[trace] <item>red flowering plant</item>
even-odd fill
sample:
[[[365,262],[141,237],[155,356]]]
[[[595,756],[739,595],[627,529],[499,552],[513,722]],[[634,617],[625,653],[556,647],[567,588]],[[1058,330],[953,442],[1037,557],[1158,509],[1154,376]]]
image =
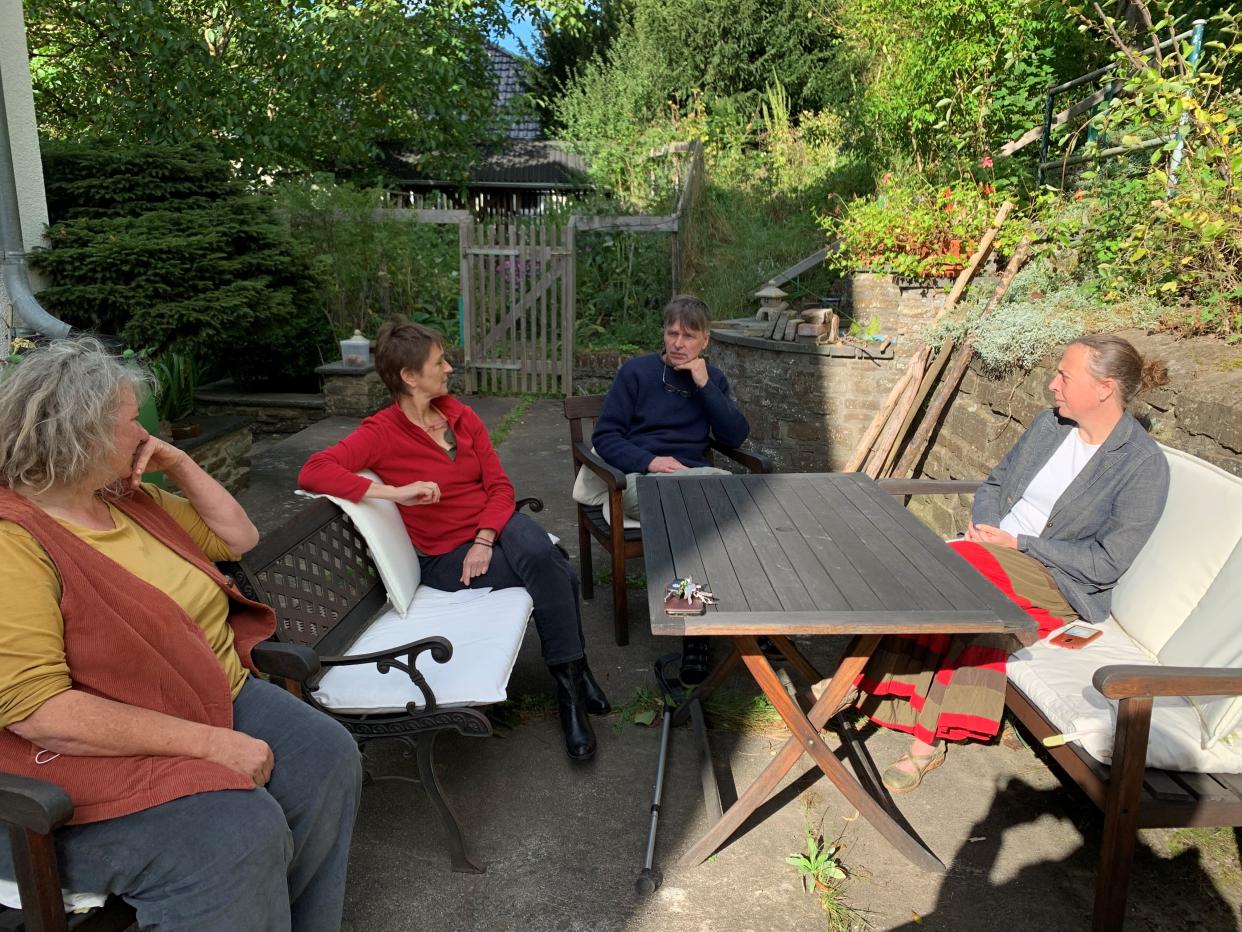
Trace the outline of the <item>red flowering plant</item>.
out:
[[[965,179],[954,185],[931,186],[926,180],[885,175],[874,196],[851,200],[839,215],[827,214],[820,221],[827,234],[839,242],[838,252],[829,260],[842,274],[861,268],[890,272],[908,278],[927,280],[955,275],[973,252],[1001,202],[991,182]]]

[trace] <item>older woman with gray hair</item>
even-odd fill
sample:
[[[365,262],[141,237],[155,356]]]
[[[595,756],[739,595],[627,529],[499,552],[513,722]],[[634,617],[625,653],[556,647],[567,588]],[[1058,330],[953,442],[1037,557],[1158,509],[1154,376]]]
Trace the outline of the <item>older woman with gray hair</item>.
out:
[[[75,809],[70,823],[55,836],[62,882],[75,891],[116,894],[134,905],[141,927],[162,930],[335,930],[340,928],[347,857],[361,778],[357,748],[345,729],[277,687],[253,677],[250,650],[274,630],[272,609],[244,597],[212,561],[234,559],[258,542],[257,530],[235,499],[184,453],[148,433],[136,420],[149,377],[110,355],[95,339],[60,340],[30,353],[0,381],[0,589],[7,597],[0,623],[0,766],[7,772],[50,781],[66,789]],[[183,493],[177,496],[141,480],[145,470],[161,470]],[[13,876],[7,849],[0,852],[0,874]]]

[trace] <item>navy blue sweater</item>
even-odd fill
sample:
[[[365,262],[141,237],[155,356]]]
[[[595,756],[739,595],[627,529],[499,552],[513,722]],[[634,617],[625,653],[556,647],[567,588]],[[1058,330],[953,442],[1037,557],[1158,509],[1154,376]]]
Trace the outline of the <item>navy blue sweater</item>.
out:
[[[687,467],[705,466],[709,433],[725,446],[736,447],[743,443],[749,432],[748,422],[731,397],[727,378],[718,368],[708,365],[708,383],[700,390],[689,373],[666,366],[658,353],[632,359],[622,366],[607,394],[591,440],[599,455],[609,464],[627,473],[646,473],[655,456],[672,456]]]

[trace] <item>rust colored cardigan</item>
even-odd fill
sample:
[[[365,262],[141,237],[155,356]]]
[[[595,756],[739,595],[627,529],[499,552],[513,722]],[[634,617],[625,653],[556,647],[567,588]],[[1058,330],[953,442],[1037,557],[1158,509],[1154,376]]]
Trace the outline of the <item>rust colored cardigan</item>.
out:
[[[60,576],[65,655],[75,690],[195,722],[232,728],[232,704],[228,679],[200,628],[171,598],[119,566],[18,494],[0,486],[0,516],[25,528],[49,554]],[[249,778],[220,764],[189,757],[136,756],[114,757],[42,754],[47,763],[35,763],[41,749],[7,729],[0,729],[0,767],[3,771],[53,782],[67,791],[75,809],[70,823],[87,823],[118,817],[201,791],[254,788]],[[125,514],[223,588],[230,599],[229,621],[241,662],[254,673],[250,649],[273,632],[275,623],[272,608],[248,599],[210,562],[175,520],[143,493],[132,493],[113,503]]]

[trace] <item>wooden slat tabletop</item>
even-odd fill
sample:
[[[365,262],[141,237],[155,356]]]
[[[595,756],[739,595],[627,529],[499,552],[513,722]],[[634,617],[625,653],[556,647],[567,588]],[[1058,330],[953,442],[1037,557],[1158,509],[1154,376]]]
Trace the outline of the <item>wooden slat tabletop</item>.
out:
[[[638,483],[652,633],[660,635],[709,634],[957,633],[1030,631],[1036,626],[1028,617],[890,495],[862,473],[704,476],[641,476]],[[702,616],[670,617],[663,610],[663,596],[671,580],[688,575],[714,593],[719,602]]]

